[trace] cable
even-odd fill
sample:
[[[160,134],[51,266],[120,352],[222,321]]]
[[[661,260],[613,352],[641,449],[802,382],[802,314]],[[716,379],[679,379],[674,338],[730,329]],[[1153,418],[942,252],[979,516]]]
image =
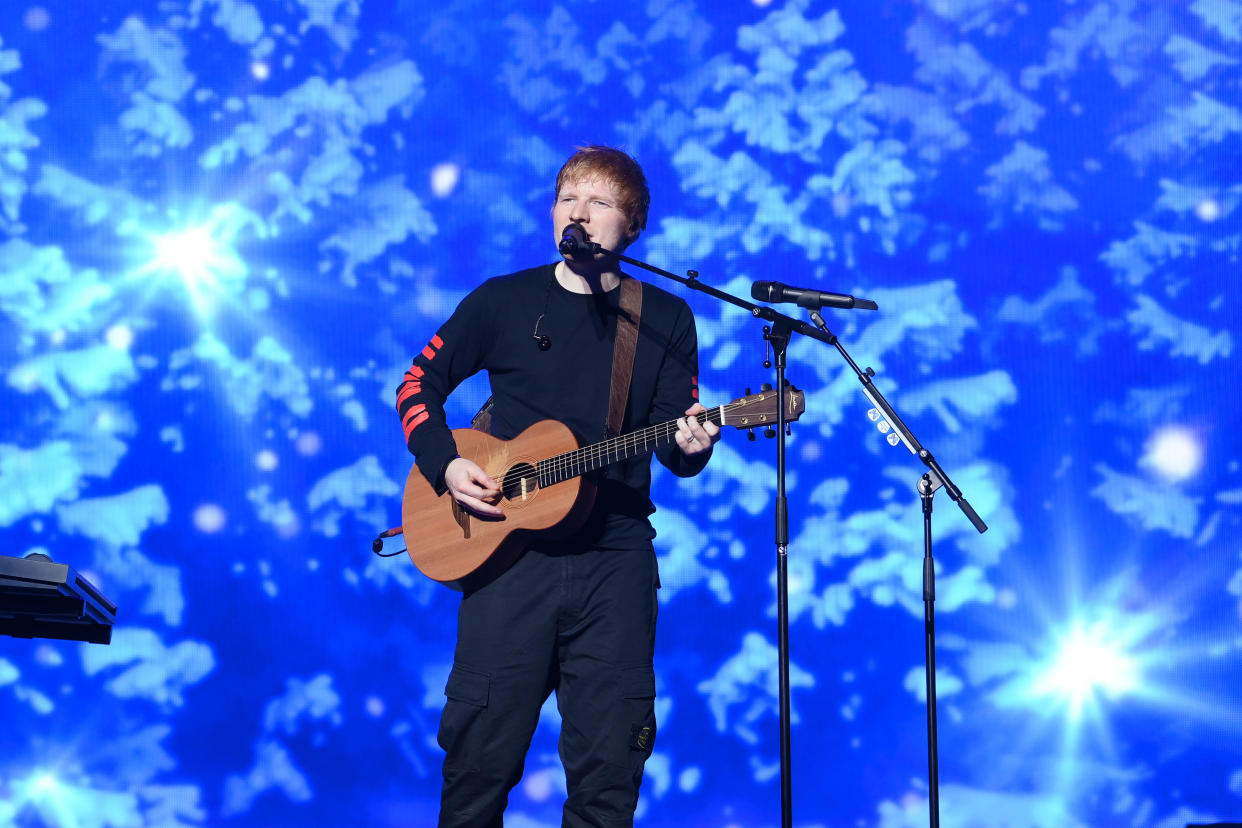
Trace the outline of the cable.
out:
[[[383,552],[384,538],[391,537],[400,534],[402,530],[399,526],[397,529],[391,529],[382,533],[372,542],[371,549],[373,553],[380,557],[392,557],[408,551],[406,548],[395,552]]]

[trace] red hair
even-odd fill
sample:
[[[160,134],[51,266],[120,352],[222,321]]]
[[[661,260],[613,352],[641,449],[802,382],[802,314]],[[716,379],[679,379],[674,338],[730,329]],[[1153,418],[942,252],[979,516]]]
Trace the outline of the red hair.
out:
[[[558,174],[556,182],[556,199],[565,183],[599,177],[614,183],[619,192],[619,207],[633,226],[640,230],[646,227],[650,198],[649,188],[643,170],[636,160],[622,150],[599,145],[592,145],[577,148],[576,152],[565,162]]]

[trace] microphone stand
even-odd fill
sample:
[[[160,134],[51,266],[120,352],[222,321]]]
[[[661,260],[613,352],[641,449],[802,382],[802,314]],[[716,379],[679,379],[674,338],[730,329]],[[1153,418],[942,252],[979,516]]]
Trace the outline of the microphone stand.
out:
[[[815,308],[809,313],[815,326],[740,298],[699,281],[697,270],[688,270],[686,278],[592,243],[581,243],[567,233],[560,244],[561,253],[570,254],[578,250],[603,253],[749,311],[755,317],[772,322],[764,334],[773,347],[777,376],[778,477],[776,511],[779,700],[782,828],[792,828],[787,550],[788,542],[788,508],[785,485],[785,463],[787,434],[785,384],[786,350],[793,332],[834,346],[861,382],[864,395],[874,404],[875,420],[883,419],[890,444],[902,443],[929,468],[918,483],[924,518],[924,623],[929,771],[929,816],[931,828],[939,828],[939,799],[934,626],[935,583],[931,541],[932,496],[942,486],[980,534],[988,528],[929,451],[922,446],[873,383],[874,369],[860,369]]]
[[[579,250],[598,252],[680,283],[691,289],[705,293],[725,302],[747,310],[756,318],[767,320],[772,324],[765,327],[764,335],[773,348],[777,373],[777,432],[779,436],[777,455],[778,474],[775,522],[777,565],[779,707],[782,828],[792,828],[792,808],[789,657],[788,564],[788,507],[785,483],[787,416],[785,384],[786,350],[793,332],[834,345],[836,338],[830,332],[824,333],[807,323],[782,314],[767,306],[752,303],[699,281],[697,271],[691,270],[683,277],[593,243],[585,244],[567,235],[560,244],[561,253],[569,254]]]
[[[934,620],[935,578],[932,551],[932,500],[936,489],[943,487],[979,533],[987,532],[987,526],[937,462],[932,453],[922,446],[874,384],[874,369],[860,370],[834,334],[829,331],[821,315],[813,309],[810,315],[817,328],[827,335],[863,385],[863,394],[875,405],[870,413],[890,444],[902,443],[927,466],[928,471],[922,475],[916,486],[922,503],[924,531],[923,579],[927,733],[929,766],[929,823],[932,828],[939,828],[939,780],[936,706],[935,643]]]

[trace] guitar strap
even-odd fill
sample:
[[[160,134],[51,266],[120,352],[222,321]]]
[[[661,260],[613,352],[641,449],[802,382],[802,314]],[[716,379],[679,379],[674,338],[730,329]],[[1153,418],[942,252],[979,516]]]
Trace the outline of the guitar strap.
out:
[[[490,396],[472,419],[471,428],[489,434],[491,433],[491,427],[492,411],[494,407],[494,397]]]
[[[642,283],[634,278],[623,275],[620,285],[620,307],[614,339],[614,348],[608,416],[606,422],[606,433],[609,438],[618,436],[621,431],[629,389],[632,377],[641,312],[642,296]],[[491,416],[494,400],[490,396],[472,419],[471,427],[490,434]]]
[[[618,436],[621,432],[632,377],[641,312],[642,296],[642,283],[637,279],[622,275],[620,286],[620,307],[615,334],[609,410],[606,426],[606,437],[611,438]]]

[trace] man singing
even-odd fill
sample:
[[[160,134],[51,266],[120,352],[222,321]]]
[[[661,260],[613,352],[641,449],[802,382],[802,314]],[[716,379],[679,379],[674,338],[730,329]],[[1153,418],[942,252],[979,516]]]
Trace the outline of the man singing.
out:
[[[571,535],[533,541],[512,566],[494,579],[463,594],[459,610],[458,639],[438,733],[444,756],[440,828],[500,826],[510,790],[518,783],[542,704],[554,690],[562,720],[559,749],[568,784],[562,826],[632,826],[644,766],[655,741],[653,656],[659,580],[653,546],[650,457],[645,455],[608,466],[598,479],[598,494],[587,520]],[[557,262],[486,280],[467,296],[414,361],[397,392],[397,408],[418,467],[433,487],[482,519],[501,517],[499,485],[477,463],[459,455],[444,416],[445,398],[467,377],[486,369],[493,397],[490,430],[497,437],[510,440],[541,419],[559,420],[587,444],[605,439],[609,416],[623,415],[621,434],[677,419],[675,439],[655,454],[677,476],[689,477],[703,470],[720,435],[717,425],[698,422],[697,339],[693,315],[684,300],[621,272],[617,258],[581,247]],[[620,150],[590,145],[573,154],[558,173],[551,215],[554,241],[559,241],[568,226],[605,250],[624,251],[645,229],[650,197],[645,177],[636,160]],[[613,402],[614,342],[621,317],[639,320],[624,408]],[[637,314],[622,309],[622,294],[639,297]]]

